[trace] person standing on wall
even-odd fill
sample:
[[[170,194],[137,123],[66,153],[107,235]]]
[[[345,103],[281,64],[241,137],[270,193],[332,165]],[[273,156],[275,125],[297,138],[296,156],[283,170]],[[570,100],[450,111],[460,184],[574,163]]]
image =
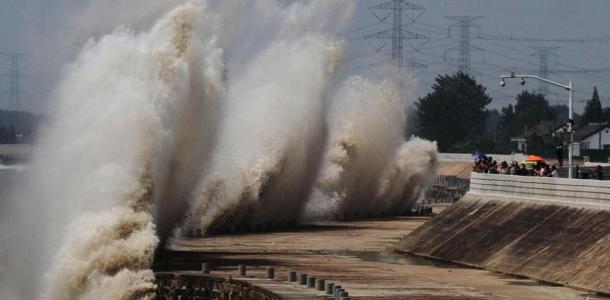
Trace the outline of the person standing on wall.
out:
[[[564,166],[563,165],[563,145],[558,145],[556,149],[556,155],[557,161],[560,167]]]

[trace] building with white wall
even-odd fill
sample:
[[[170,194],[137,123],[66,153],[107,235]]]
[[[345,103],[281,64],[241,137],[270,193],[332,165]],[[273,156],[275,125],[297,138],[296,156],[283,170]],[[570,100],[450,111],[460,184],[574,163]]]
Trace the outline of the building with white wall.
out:
[[[606,123],[591,123],[586,126],[582,128],[577,130],[574,134],[574,141],[580,143],[582,150],[590,149],[597,150],[610,150],[610,126]]]

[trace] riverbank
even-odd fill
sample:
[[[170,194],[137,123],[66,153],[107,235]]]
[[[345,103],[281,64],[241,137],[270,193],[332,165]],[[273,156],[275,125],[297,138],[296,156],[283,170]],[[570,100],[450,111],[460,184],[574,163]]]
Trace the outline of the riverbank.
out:
[[[174,270],[200,270],[202,261],[213,265],[212,273],[224,276],[237,276],[236,265],[241,264],[249,265],[249,276],[264,278],[265,266],[275,266],[278,279],[285,280],[288,271],[292,270],[339,283],[350,292],[351,299],[458,299],[585,299],[589,295],[584,291],[558,286],[551,286],[532,280],[522,279],[482,270],[441,263],[398,253],[395,248],[397,242],[406,235],[422,225],[428,219],[421,217],[400,218],[356,221],[352,222],[327,222],[311,224],[290,231],[256,234],[206,237],[172,242],[170,255],[164,266],[156,266]]]

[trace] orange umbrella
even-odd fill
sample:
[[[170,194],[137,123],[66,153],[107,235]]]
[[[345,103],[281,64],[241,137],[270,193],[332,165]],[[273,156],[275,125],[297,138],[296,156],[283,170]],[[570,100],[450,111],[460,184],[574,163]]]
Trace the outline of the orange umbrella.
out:
[[[540,156],[536,155],[528,155],[530,156],[526,157],[525,161],[537,162],[538,161],[544,161],[544,158]]]

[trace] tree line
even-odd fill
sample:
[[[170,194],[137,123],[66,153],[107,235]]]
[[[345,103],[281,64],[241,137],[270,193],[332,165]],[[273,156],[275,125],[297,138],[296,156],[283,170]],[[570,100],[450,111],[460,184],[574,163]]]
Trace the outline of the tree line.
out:
[[[516,151],[516,143],[510,141],[514,137],[522,137],[527,141],[529,153],[551,153],[557,146],[567,143],[567,135],[556,133],[568,120],[568,105],[551,105],[543,95],[526,90],[516,96],[516,103],[507,105],[499,110],[487,108],[492,101],[485,87],[480,84],[470,75],[460,72],[455,74],[440,75],[436,77],[430,92],[415,103],[414,116],[417,136],[437,141],[440,152],[467,153],[477,151],[483,151],[489,153],[510,153]],[[597,88],[594,88],[593,95],[588,101],[582,116],[574,114],[576,130],[590,123],[602,123],[610,121],[610,107],[602,108]]]

